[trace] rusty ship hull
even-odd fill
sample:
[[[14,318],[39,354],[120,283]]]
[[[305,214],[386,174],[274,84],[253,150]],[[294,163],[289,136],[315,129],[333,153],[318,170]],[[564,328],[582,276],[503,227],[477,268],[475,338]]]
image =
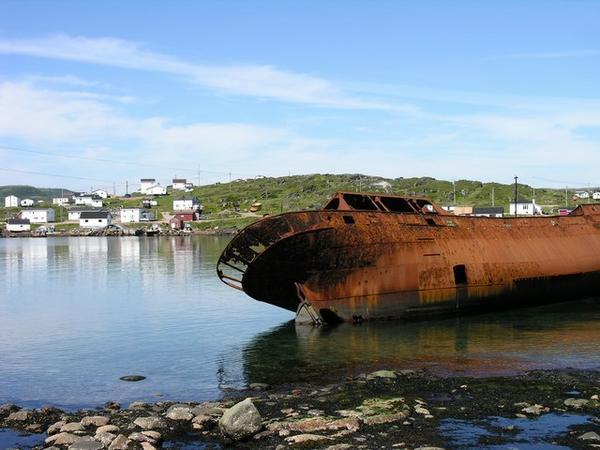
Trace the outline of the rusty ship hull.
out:
[[[372,194],[360,196],[369,200],[345,202],[344,198],[358,194],[339,193],[323,210],[287,213],[265,218],[241,231],[229,244],[219,259],[217,270],[221,279],[255,299],[297,312],[302,319],[315,323],[409,318],[530,304],[582,299],[600,295],[600,205],[581,205],[568,216],[547,216],[520,218],[498,218],[454,216],[426,200]]]

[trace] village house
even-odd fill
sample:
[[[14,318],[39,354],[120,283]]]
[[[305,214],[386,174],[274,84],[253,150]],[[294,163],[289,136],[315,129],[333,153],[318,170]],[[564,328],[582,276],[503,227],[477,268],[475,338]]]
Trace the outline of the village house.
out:
[[[472,216],[483,217],[503,217],[504,213],[504,207],[474,207],[473,209]]]
[[[147,194],[148,189],[157,184],[156,179],[154,178],[142,178],[144,179],[140,179],[140,187],[139,191],[143,194]]]
[[[179,211],[175,213],[173,218],[177,218],[179,219],[183,222],[187,222],[197,220],[199,216],[197,212],[192,210],[189,210],[185,211]]]
[[[592,198],[595,200],[600,200],[600,191],[598,191],[593,193]]]
[[[199,200],[195,197],[181,197],[183,198],[173,199],[173,211],[183,211],[187,210],[198,211],[201,207]]]
[[[516,211],[517,215],[526,215],[530,216],[537,215],[541,215],[542,211],[540,207],[535,203],[535,198],[531,201],[523,200],[518,200],[516,204],[513,202],[510,203],[510,215],[515,215],[515,205],[516,207]]]
[[[151,195],[155,196],[160,195],[166,195],[167,193],[167,188],[164,186],[162,186],[158,183],[148,188],[145,193],[147,195]]]
[[[96,189],[91,192],[92,195],[95,195],[103,199],[107,199],[109,196],[108,192],[106,190],[100,189]]]
[[[573,198],[576,199],[586,199],[590,198],[590,196],[589,192],[585,191],[578,191],[574,194]]]
[[[181,218],[177,217],[172,217],[169,222],[171,229],[176,230],[182,230],[184,227],[184,222]]]
[[[155,216],[154,212],[144,208],[122,208],[120,214],[120,223],[131,223],[146,222],[155,220]]]
[[[5,197],[5,206],[6,208],[13,207],[19,207],[19,205],[20,199],[17,197],[13,195],[10,195]]]
[[[22,210],[19,214],[18,218],[24,219],[28,219],[32,223],[46,223],[55,221],[55,211],[50,208],[34,208],[32,209]]]
[[[467,215],[471,215],[473,212],[473,206],[455,206],[454,209],[453,213],[456,215],[462,216]]]
[[[20,201],[20,206],[23,207],[30,207],[34,205],[35,203],[33,199],[31,199],[27,198],[29,199],[24,199]]]
[[[187,180],[185,179],[173,179],[172,182],[172,189],[174,190],[185,191],[186,189]]]
[[[85,207],[73,207],[68,210],[68,220],[71,221],[79,221],[81,213],[84,212],[96,212],[101,210],[97,208],[92,208],[84,206]]]
[[[11,218],[6,221],[6,230],[10,232],[21,232],[30,231],[31,228],[29,219]]]
[[[103,202],[102,197],[94,194],[81,194],[75,197],[75,205],[83,205],[90,206],[96,208],[100,208],[103,206]]]
[[[52,203],[55,205],[62,206],[67,205],[70,203],[70,199],[67,197],[57,197],[59,198],[54,198],[52,199]]]
[[[102,210],[100,211],[85,211],[80,214],[79,222],[79,226],[83,228],[103,228],[107,226],[112,224],[112,217],[109,211]]]

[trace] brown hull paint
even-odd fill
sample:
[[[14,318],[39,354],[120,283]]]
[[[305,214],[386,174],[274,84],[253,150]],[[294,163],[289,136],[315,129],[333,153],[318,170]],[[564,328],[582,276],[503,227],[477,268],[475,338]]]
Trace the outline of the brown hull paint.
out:
[[[404,318],[425,315],[456,313],[476,309],[580,299],[600,295],[600,205],[584,205],[568,216],[557,217],[505,218],[464,217],[444,214],[396,213],[378,211],[330,210],[297,212],[268,217],[246,228],[226,248],[219,262],[219,275],[223,275],[223,262],[235,267],[243,259],[239,287],[255,299],[295,311],[299,303],[294,284],[299,282],[306,298],[326,320],[337,318],[345,321]]]

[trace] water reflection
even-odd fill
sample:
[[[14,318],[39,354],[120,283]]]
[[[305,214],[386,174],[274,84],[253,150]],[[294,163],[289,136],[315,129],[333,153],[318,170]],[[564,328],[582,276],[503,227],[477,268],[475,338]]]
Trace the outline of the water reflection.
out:
[[[582,368],[600,368],[600,316],[598,301],[588,300],[579,302],[476,316],[421,322],[393,322],[356,325],[342,325],[336,328],[320,330],[307,327],[296,327],[291,322],[259,336],[244,350],[244,372],[248,382],[261,381],[276,383],[291,376],[298,381],[324,377],[332,378],[376,368],[426,368],[444,375],[458,374],[477,375],[509,374],[534,369],[573,367]]]

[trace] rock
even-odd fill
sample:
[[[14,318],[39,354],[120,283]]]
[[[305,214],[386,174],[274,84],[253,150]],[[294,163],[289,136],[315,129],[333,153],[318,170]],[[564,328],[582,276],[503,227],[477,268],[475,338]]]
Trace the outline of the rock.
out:
[[[112,411],[116,411],[121,409],[121,405],[119,403],[110,401],[112,402],[106,402],[104,405],[104,409]]]
[[[445,450],[445,449],[441,447],[425,446],[421,446],[417,448],[414,449],[417,450]]]
[[[10,414],[19,410],[19,407],[13,404],[3,404],[1,405],[0,406],[0,417],[2,417],[10,415]]]
[[[402,421],[406,419],[409,413],[406,412],[399,412],[401,413],[382,414],[370,416],[366,416],[361,418],[362,421],[365,425],[370,426],[384,424],[398,421]]]
[[[600,436],[598,433],[594,432],[586,432],[578,437],[579,440],[588,441],[600,441]]]
[[[166,417],[169,419],[177,421],[189,421],[193,419],[194,415],[191,413],[192,407],[188,405],[182,404],[177,404],[172,406],[167,410]]]
[[[269,389],[270,387],[270,385],[265,383],[252,383],[249,385],[249,389],[251,390],[258,391],[264,391]]]
[[[226,436],[234,440],[239,440],[247,438],[259,432],[262,428],[262,419],[260,414],[249,397],[228,409],[219,420],[219,427],[221,432]]]
[[[211,416],[205,415],[197,415],[192,421],[192,428],[196,430],[206,429],[207,425],[208,425],[212,423],[213,419]]]
[[[139,410],[146,409],[150,406],[147,403],[143,402],[132,402],[128,407],[127,409],[132,410]]]
[[[119,431],[119,427],[115,425],[103,425],[105,426],[101,426],[96,429],[96,434],[101,433],[118,433]]]
[[[44,426],[40,424],[36,423],[35,423],[25,427],[25,431],[29,432],[30,433],[42,433],[44,430]]]
[[[79,422],[69,422],[71,423],[67,423],[61,427],[60,431],[63,432],[71,433],[79,431],[84,431],[85,427]]]
[[[129,444],[130,442],[125,435],[121,434],[120,433],[113,441],[109,446],[108,449],[111,450],[126,450],[129,448]]]
[[[339,419],[335,419],[327,417],[315,417],[306,419],[294,421],[273,422],[267,425],[266,428],[273,431],[285,430],[306,433],[311,433],[319,431],[334,431],[344,429],[352,431],[357,431],[360,425],[356,417],[350,417]]]
[[[109,423],[109,419],[108,417],[100,416],[89,416],[83,418],[80,423],[85,427],[93,426],[96,427],[100,427],[108,424]]]
[[[101,450],[105,447],[102,443],[89,436],[84,436],[86,437],[81,437],[68,447],[71,450]]]
[[[340,443],[342,444],[337,444],[326,447],[324,450],[347,450],[352,448],[353,447],[349,444]]]
[[[319,435],[313,434],[299,434],[301,435],[291,436],[286,438],[286,440],[289,444],[294,445],[315,444],[333,440],[326,436]]]
[[[167,427],[166,423],[161,417],[153,416],[148,417],[140,417],[135,420],[134,424],[143,429],[146,430],[163,429]]]
[[[141,445],[143,450],[156,450],[156,447],[151,444],[152,443],[146,442],[142,442]]]
[[[150,438],[155,442],[158,442],[162,440],[162,434],[156,431],[143,431],[142,434]]]
[[[62,432],[48,437],[45,441],[46,444],[59,445],[68,445],[72,444],[81,437],[70,433]]]
[[[204,415],[215,416],[219,417],[223,415],[225,409],[219,406],[215,403],[204,403],[197,406],[192,409],[191,412],[194,416]]]
[[[549,408],[543,406],[538,404],[536,404],[522,409],[521,411],[527,414],[534,415],[539,415],[543,412],[548,412]]]
[[[116,435],[112,433],[108,432],[96,432],[95,437],[95,439],[102,443],[105,447],[109,447],[109,445],[113,442],[116,437]]]
[[[425,408],[420,405],[418,405],[414,407],[414,411],[418,414],[425,416],[431,416],[431,414],[429,410]]]
[[[145,442],[155,443],[157,441],[156,440],[142,433],[138,432],[134,432],[129,435],[129,439],[140,443]]]
[[[591,396],[590,399],[593,400],[600,400],[600,396],[597,394],[595,394]]]
[[[316,409],[309,409],[307,412],[308,415],[315,416],[322,416],[326,413],[322,410]]]
[[[398,378],[398,376],[396,372],[389,370],[380,370],[371,373],[367,375],[367,380],[371,381],[374,380],[380,379],[387,380],[393,380],[397,378]]]
[[[48,435],[52,435],[57,433],[61,431],[60,430],[66,423],[66,421],[58,421],[50,426],[46,431]]]
[[[120,380],[128,382],[136,382],[141,381],[146,379],[146,377],[145,376],[137,375],[128,375],[120,377]]]
[[[10,414],[7,418],[8,421],[22,422],[26,422],[33,419],[33,415],[32,411],[27,410],[23,409],[16,412],[10,413]]]
[[[569,398],[563,401],[565,406],[572,407],[576,409],[578,409],[588,405],[589,401],[590,400],[584,399]]]

